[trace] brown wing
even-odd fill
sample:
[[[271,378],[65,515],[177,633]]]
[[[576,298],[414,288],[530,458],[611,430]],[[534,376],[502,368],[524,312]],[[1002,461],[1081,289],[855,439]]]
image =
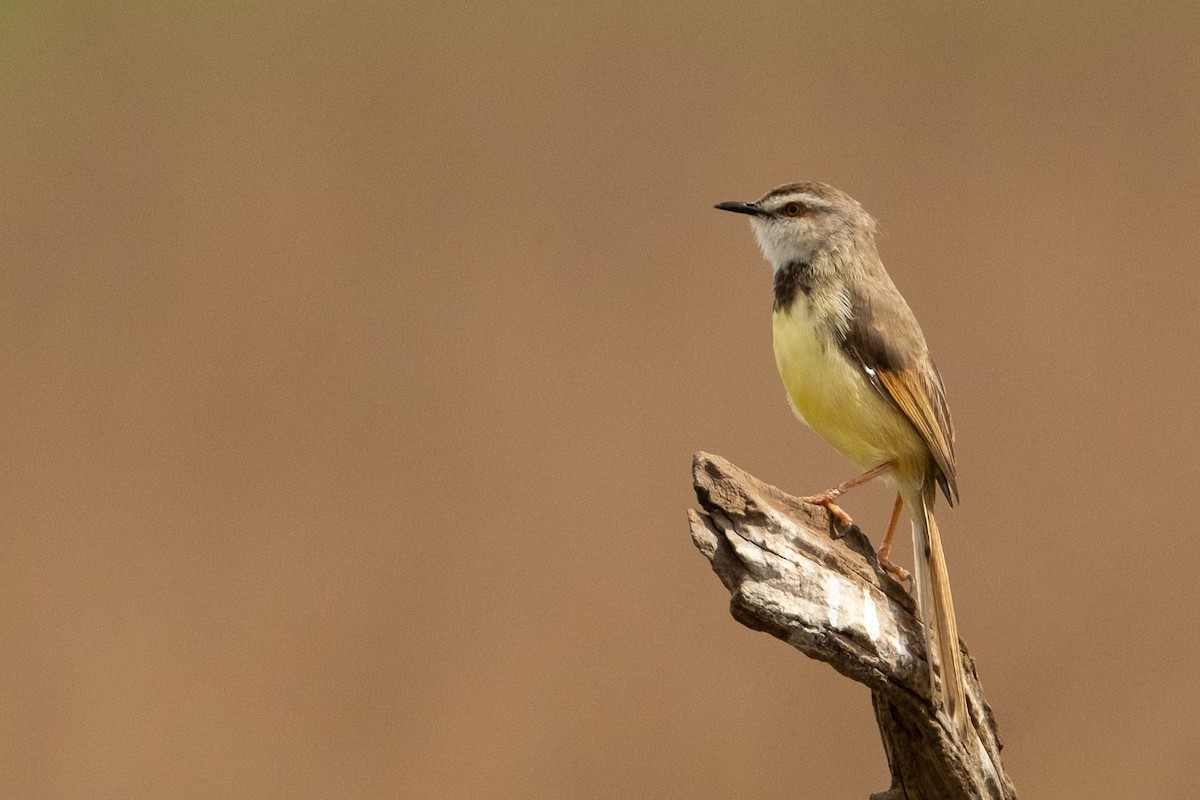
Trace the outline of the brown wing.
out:
[[[849,326],[839,340],[845,352],[862,365],[871,383],[905,415],[924,439],[939,469],[938,481],[949,503],[954,506],[958,499],[956,476],[953,427],[940,374],[928,353],[923,334],[911,311],[897,290],[885,276],[886,285],[878,286],[869,298],[860,293],[850,295],[852,314]]]

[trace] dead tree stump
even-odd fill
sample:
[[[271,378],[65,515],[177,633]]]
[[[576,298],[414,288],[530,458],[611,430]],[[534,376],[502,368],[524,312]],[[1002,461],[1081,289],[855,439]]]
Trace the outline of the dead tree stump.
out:
[[[892,776],[891,788],[872,796],[872,800],[948,800],[956,798],[1011,800],[1017,795],[1003,769],[995,720],[981,689],[973,660],[961,642],[972,733],[967,741],[959,741],[951,724],[932,708],[924,641],[912,596],[880,568],[869,540],[855,528],[835,539],[825,509],[814,508],[757,479],[718,456],[698,452],[693,461],[693,483],[703,511],[688,510],[693,541],[731,594],[731,614],[749,628],[769,633],[871,689],[873,706]]]

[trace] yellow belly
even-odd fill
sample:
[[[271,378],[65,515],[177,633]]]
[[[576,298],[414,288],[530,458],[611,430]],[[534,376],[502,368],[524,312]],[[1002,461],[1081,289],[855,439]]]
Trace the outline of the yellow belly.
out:
[[[773,318],[774,348],[776,363],[790,402],[797,415],[822,438],[864,470],[889,461],[895,462],[900,473],[923,467],[928,451],[918,432],[902,413],[874,388],[861,368],[844,356],[829,334],[815,325],[804,299],[799,297],[788,310],[775,312]]]

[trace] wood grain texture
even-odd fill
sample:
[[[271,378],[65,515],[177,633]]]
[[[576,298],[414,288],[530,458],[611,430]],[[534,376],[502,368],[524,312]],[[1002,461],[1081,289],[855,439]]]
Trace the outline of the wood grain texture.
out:
[[[731,613],[741,624],[776,636],[812,658],[826,662],[843,675],[868,686],[892,776],[892,786],[872,797],[878,800],[976,798],[1010,800],[1017,795],[1003,768],[995,720],[981,690],[973,661],[962,644],[971,735],[960,741],[948,721],[931,706],[924,638],[908,591],[879,568],[872,545],[856,527],[835,538],[825,510],[803,504],[776,488],[762,482],[718,456],[698,452],[693,461],[693,480],[702,511],[688,510],[693,541],[731,594]]]

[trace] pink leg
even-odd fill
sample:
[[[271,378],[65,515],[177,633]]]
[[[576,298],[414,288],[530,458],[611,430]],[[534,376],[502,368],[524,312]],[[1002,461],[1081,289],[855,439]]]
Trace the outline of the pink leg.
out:
[[[824,507],[828,512],[831,518],[844,528],[854,523],[848,514],[834,503],[837,498],[851,489],[864,484],[890,471],[895,466],[890,462],[885,462],[852,479],[848,480],[829,490],[820,494],[797,498],[804,503]]]
[[[878,552],[878,559],[881,567],[894,577],[903,582],[908,580],[910,576],[906,570],[891,562],[889,558],[895,531],[903,504],[903,499],[898,493],[887,531]]]

